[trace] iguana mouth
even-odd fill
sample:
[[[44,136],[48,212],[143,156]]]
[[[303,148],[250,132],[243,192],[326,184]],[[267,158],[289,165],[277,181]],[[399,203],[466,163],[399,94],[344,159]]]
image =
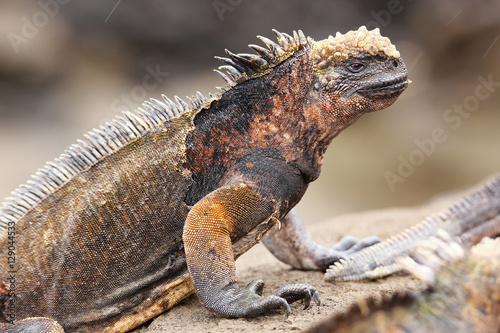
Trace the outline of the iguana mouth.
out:
[[[408,75],[403,75],[387,80],[377,80],[376,82],[370,83],[357,92],[366,97],[374,98],[381,97],[388,97],[392,95],[398,95],[404,91],[412,81],[408,80]]]

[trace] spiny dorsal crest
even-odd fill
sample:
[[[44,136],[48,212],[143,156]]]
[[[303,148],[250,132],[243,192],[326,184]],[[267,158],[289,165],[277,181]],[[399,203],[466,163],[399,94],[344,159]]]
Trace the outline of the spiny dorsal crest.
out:
[[[78,140],[78,144],[74,144],[61,155],[38,170],[29,180],[11,193],[11,197],[7,198],[0,206],[0,230],[5,230],[14,224],[42,200],[54,192],[77,175],[87,170],[92,166],[150,130],[157,128],[188,110],[195,110],[201,107],[207,100],[199,91],[196,96],[189,98],[191,106],[175,95],[175,102],[163,95],[164,102],[154,99],[144,102],[144,109],[139,108],[134,112],[124,112],[113,120],[85,134],[83,140]]]
[[[324,85],[334,85],[335,73],[326,73],[331,66],[346,60],[349,56],[364,52],[375,55],[379,52],[383,52],[387,55],[398,59],[400,55],[388,38],[381,36],[378,28],[368,31],[364,25],[356,31],[350,31],[345,34],[337,33],[335,37],[331,36],[327,39],[316,42],[311,38],[306,37],[301,30],[293,31],[293,36],[273,30],[277,37],[278,44],[265,37],[257,36],[268,48],[255,45],[248,45],[258,54],[236,54],[226,50],[229,58],[215,57],[227,64],[215,70],[231,87],[246,80],[264,75],[277,65],[308,45],[312,46],[311,57],[315,72],[322,75]],[[226,88],[219,88],[224,92]]]
[[[273,29],[273,32],[276,33],[278,44],[265,37],[257,36],[268,48],[252,44],[248,46],[258,54],[249,54],[245,53],[235,54],[226,49],[225,51],[229,58],[221,57],[214,57],[227,64],[215,70],[231,87],[248,79],[261,76],[269,72],[274,67],[291,56],[297,51],[309,44],[312,40],[307,38],[301,30],[293,31],[293,37],[285,33],[281,33]]]
[[[345,34],[337,33],[335,37],[329,35],[329,38],[316,42],[312,51],[313,66],[316,71],[320,71],[325,69],[332,65],[344,62],[349,56],[364,52],[368,53],[374,56],[379,52],[383,52],[390,57],[399,58],[400,55],[396,48],[387,37],[382,37],[378,28],[368,31],[365,26],[361,26],[357,31],[350,31]]]

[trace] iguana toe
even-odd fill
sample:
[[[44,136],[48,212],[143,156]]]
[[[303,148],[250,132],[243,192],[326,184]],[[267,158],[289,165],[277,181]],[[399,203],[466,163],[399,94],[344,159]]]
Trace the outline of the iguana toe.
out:
[[[246,289],[255,293],[261,296],[263,291],[264,285],[264,281],[260,279],[255,279],[248,284],[245,289]]]
[[[320,303],[319,295],[317,291],[314,287],[307,284],[289,284],[291,285],[286,285],[280,288],[273,293],[275,295],[283,298],[289,303],[299,300],[303,300],[304,302],[305,308],[308,308],[310,304],[313,299],[317,304],[321,304]]]
[[[275,310],[280,309],[284,311],[287,317],[291,314],[291,309],[287,301],[283,298],[276,295],[270,295],[259,298],[260,299],[250,304],[247,304],[247,299],[243,299],[238,303],[242,306],[241,310],[243,315],[240,317],[254,317],[269,313]]]
[[[379,238],[375,236],[371,236],[360,240],[354,237],[350,236],[346,236],[339,241],[335,246],[329,249],[322,247],[317,247],[315,253],[315,260],[316,264],[319,269],[327,269],[331,265],[341,260],[347,260],[351,257],[356,254],[360,251],[364,249],[380,242]]]
[[[375,244],[380,242],[380,238],[376,236],[370,236],[360,240],[355,237],[351,236],[346,236],[340,240],[332,249],[332,250],[340,252],[344,252],[348,255]]]
[[[64,333],[62,326],[57,322],[48,318],[40,317],[33,317],[31,318],[27,318],[17,322],[15,325],[3,324],[0,323],[0,332],[11,333]]]

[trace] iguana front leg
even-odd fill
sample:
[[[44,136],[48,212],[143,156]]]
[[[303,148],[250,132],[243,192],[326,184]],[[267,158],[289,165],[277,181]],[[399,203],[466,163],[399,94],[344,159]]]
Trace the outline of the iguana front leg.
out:
[[[292,209],[282,221],[280,229],[274,227],[262,241],[272,254],[280,260],[298,269],[321,270],[325,270],[332,264],[342,258],[345,259],[361,250],[381,241],[376,235],[359,240],[351,236],[347,236],[340,240],[338,244],[331,248],[327,248],[316,243],[303,224],[298,214]]]
[[[229,317],[249,317],[261,315],[272,310],[282,308],[288,315],[290,308],[287,301],[292,301],[304,299],[307,307],[312,297],[319,302],[318,295],[314,287],[304,284],[287,285],[277,290],[273,295],[265,296],[260,296],[263,286],[262,280],[254,281],[245,288],[238,287],[235,271],[234,257],[232,249],[232,242],[245,235],[260,223],[265,221],[272,217],[274,210],[273,203],[269,200],[264,199],[254,191],[244,184],[236,184],[215,190],[195,204],[188,215],[184,228],[183,237],[188,268],[198,297],[207,308],[222,316]]]

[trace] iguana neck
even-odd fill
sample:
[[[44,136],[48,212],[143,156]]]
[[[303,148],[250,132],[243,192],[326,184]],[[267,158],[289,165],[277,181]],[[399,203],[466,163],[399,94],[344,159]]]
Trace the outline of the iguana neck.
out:
[[[331,141],[340,131],[355,121],[362,114],[356,111],[340,110],[335,100],[327,99],[313,88],[318,79],[313,70],[309,57],[309,49],[305,48],[274,68],[267,74],[241,83],[228,90],[204,109],[197,113],[193,120],[196,130],[187,135],[187,166],[192,173],[196,182],[218,186],[233,166],[245,157],[258,151],[259,155],[284,160],[298,169],[307,183],[316,179],[319,175],[324,152]],[[197,198],[210,190],[194,183]]]
[[[277,128],[275,136],[276,140],[275,145],[280,147],[280,151],[285,159],[300,170],[307,182],[313,181],[319,176],[324,154],[333,139],[344,129],[355,122],[364,112],[362,106],[353,108],[349,102],[358,97],[350,95],[350,101],[345,101],[341,94],[332,94],[325,96],[323,89],[316,89],[319,85],[319,78],[315,75],[309,58],[310,54],[308,48],[292,57],[279,67],[275,71],[268,79],[274,92],[271,98],[273,102],[272,115],[268,122],[260,122],[258,126],[269,126]]]

